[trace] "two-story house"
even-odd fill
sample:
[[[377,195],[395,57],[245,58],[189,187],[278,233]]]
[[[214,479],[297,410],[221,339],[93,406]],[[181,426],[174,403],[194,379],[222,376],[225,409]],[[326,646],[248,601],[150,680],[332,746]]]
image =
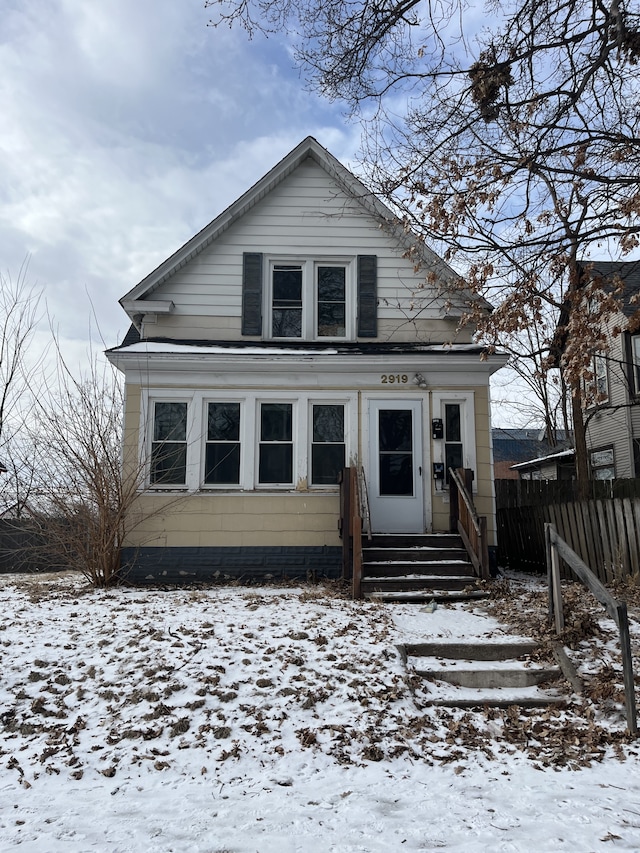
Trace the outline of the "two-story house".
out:
[[[604,289],[615,290],[621,285],[620,310],[607,321],[605,329],[606,348],[594,353],[590,378],[585,387],[585,410],[586,438],[591,476],[595,479],[640,477],[640,301],[640,261],[616,262],[597,261],[589,264],[589,273]]]
[[[178,580],[242,576],[303,576],[310,572],[336,577],[340,568],[338,474],[345,465],[357,465],[365,480],[372,528],[378,532],[448,531],[448,466],[472,468],[478,511],[489,518],[490,536],[494,536],[488,377],[506,361],[502,355],[484,353],[458,321],[469,304],[452,269],[408,232],[390,210],[313,138],[307,138],[240,198],[125,295],[120,302],[134,324],[121,345],[107,352],[110,360],[126,375],[125,456],[127,475],[139,477],[139,492],[122,558],[124,571],[131,579]]]

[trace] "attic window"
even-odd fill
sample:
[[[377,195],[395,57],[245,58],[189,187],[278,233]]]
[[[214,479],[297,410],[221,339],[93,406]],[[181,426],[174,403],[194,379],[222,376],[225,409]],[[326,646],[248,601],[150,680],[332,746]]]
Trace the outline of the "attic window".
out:
[[[317,266],[317,337],[345,337],[346,333],[346,268],[342,266]]]
[[[302,337],[303,302],[303,266],[275,265],[273,269],[272,278],[273,297],[272,306],[272,331],[274,337],[281,337],[298,338]]]

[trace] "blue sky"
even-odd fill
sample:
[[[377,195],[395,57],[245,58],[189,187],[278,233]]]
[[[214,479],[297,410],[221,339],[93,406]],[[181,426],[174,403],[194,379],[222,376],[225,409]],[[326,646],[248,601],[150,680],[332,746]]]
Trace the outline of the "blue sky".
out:
[[[129,324],[116,300],[241,194],[309,133],[347,164],[357,150],[359,128],[345,122],[340,110],[307,92],[284,41],[258,36],[251,41],[242,30],[209,27],[211,13],[200,0],[111,0],[107,3],[77,0],[0,0],[0,108],[3,129],[0,135],[0,271],[15,278],[28,257],[28,282],[42,288],[65,350],[80,360],[87,349],[93,304],[106,344],[115,345]]]

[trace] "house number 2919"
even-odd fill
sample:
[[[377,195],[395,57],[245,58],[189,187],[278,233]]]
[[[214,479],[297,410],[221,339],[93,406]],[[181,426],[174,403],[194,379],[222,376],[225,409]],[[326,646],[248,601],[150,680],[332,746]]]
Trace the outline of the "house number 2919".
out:
[[[407,374],[381,374],[381,384],[405,384],[408,382],[408,378]]]

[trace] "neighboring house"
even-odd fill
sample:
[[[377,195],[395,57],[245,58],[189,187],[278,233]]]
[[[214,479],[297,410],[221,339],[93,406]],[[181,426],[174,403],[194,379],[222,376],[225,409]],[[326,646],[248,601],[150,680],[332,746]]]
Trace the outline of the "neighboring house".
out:
[[[575,452],[573,448],[563,450],[513,465],[512,469],[517,478],[525,480],[574,480],[576,475],[575,466]]]
[[[448,466],[472,468],[478,511],[489,518],[490,535],[494,539],[488,377],[507,360],[472,343],[470,330],[457,332],[460,316],[469,303],[459,296],[456,275],[442,260],[408,234],[402,223],[317,141],[308,137],[252,188],[121,299],[134,327],[108,357],[126,376],[125,463],[132,477],[141,465],[142,482],[122,563],[133,580],[320,574],[337,577],[340,567],[338,474],[346,464],[364,469],[372,528],[377,531],[414,533],[449,529],[448,490],[442,475]]]
[[[564,430],[558,430],[556,436],[556,447],[552,446],[545,438],[545,428],[492,428],[492,438],[495,479],[520,479],[519,473],[520,463],[525,464],[567,449],[572,445],[572,433],[566,435]],[[546,476],[541,479],[558,479],[553,476]]]
[[[640,293],[640,262],[594,262],[590,275],[603,279],[603,287],[611,288],[618,278],[624,283],[621,311],[610,320],[605,331],[607,344],[607,349],[594,355],[591,379],[586,390],[588,400],[585,411],[586,438],[591,476],[595,479],[640,477],[640,385],[640,304],[637,300]]]

